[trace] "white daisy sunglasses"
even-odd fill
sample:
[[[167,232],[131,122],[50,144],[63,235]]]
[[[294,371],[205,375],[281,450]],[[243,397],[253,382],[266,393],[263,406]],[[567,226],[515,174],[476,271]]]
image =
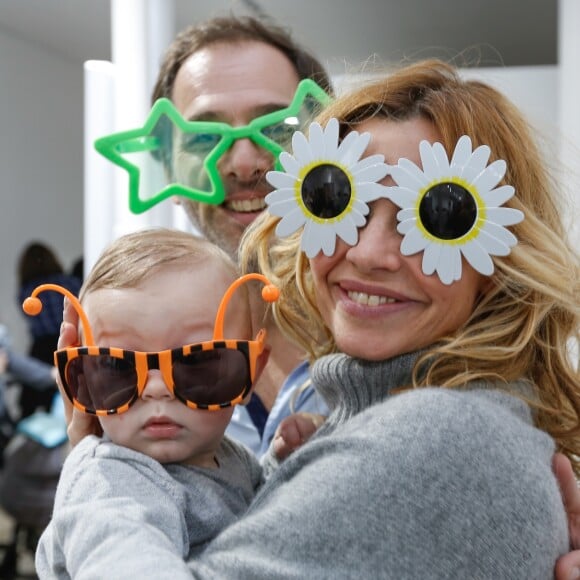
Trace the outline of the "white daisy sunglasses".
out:
[[[276,228],[276,234],[283,238],[302,228],[301,248],[310,259],[321,251],[328,257],[335,252],[337,236],[350,245],[358,243],[358,229],[366,224],[370,202],[384,197],[399,206],[397,231],[404,235],[401,245],[401,253],[406,256],[423,251],[422,270],[425,275],[437,273],[442,283],[448,285],[462,278],[462,255],[477,272],[490,276],[495,269],[491,256],[507,256],[517,241],[516,237],[504,227],[522,222],[524,214],[517,209],[500,207],[516,193],[511,185],[498,186],[506,172],[506,161],[497,160],[488,165],[491,151],[485,144],[472,150],[471,139],[465,135],[459,139],[450,161],[442,144],[424,141],[420,143],[421,168],[408,159],[400,159],[396,165],[388,165],[381,154],[362,157],[370,141],[370,133],[349,132],[339,143],[339,121],[333,117],[323,129],[318,123],[310,124],[309,139],[299,130],[292,137],[292,153],[280,153],[279,162],[285,171],[269,171],[266,178],[275,189],[265,199],[271,214],[282,218]],[[396,185],[389,187],[378,183],[390,174]]]

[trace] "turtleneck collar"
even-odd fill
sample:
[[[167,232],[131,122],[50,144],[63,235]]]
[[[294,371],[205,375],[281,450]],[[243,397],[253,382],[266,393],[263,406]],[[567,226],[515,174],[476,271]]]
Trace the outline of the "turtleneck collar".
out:
[[[317,360],[311,368],[311,378],[317,392],[323,397],[331,412],[322,429],[326,431],[373,405],[387,398],[393,390],[411,384],[414,364],[421,353],[413,352],[382,361],[371,361],[353,358],[343,353],[324,356]]]

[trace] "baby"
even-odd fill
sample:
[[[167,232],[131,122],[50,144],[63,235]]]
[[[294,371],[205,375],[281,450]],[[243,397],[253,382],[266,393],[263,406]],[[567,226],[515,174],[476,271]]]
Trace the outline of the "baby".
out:
[[[171,546],[185,560],[245,511],[263,479],[260,464],[251,452],[223,435],[236,404],[244,402],[266,362],[269,353],[263,330],[252,340],[249,304],[243,283],[248,279],[268,280],[256,273],[239,279],[233,262],[222,250],[205,240],[177,230],[151,229],[120,237],[105,250],[84,282],[78,302],[70,293],[50,285],[38,287],[23,307],[32,314],[42,307],[35,295],[45,290],[59,290],[69,297],[80,315],[79,332],[84,346],[57,351],[55,358],[64,392],[77,410],[97,415],[104,437],[86,436],[72,451],[64,464],[54,504],[67,504],[42,534],[35,557],[39,578],[68,578],[86,574],[107,576],[120,562],[110,562],[109,549],[120,538],[131,541],[132,531],[143,526],[158,526],[161,520],[180,530],[181,544]],[[156,549],[170,541],[160,532],[158,545],[135,546],[143,555],[142,570],[154,571]],[[267,285],[262,294],[269,301],[277,299],[277,288]],[[79,512],[85,514],[82,530],[72,525]],[[115,515],[121,503],[124,517]]]

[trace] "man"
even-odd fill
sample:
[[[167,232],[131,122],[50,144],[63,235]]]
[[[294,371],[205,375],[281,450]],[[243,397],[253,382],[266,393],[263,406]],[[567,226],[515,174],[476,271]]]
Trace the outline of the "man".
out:
[[[284,29],[270,25],[265,25],[252,18],[222,17],[192,26],[179,33],[166,51],[152,95],[153,103],[163,97],[170,99],[185,121],[207,121],[225,123],[235,128],[247,125],[256,118],[286,108],[292,101],[300,80],[310,78],[328,93],[331,89],[330,80],[321,64],[297,44]],[[264,198],[272,189],[265,180],[265,173],[274,167],[274,155],[248,138],[238,138],[217,160],[217,167],[225,192],[225,200],[219,205],[198,202],[186,197],[177,198],[196,229],[235,258],[241,236],[245,229],[266,207]],[[285,339],[269,316],[264,322],[264,307],[257,292],[252,303],[254,328],[266,327],[271,351],[269,362],[256,384],[252,398],[247,406],[237,408],[228,432],[230,436],[242,441],[259,454],[265,451],[280,419],[290,412],[293,386],[287,383],[280,394],[280,389],[286,379],[302,360],[302,352]],[[292,409],[322,414],[326,412],[325,406],[310,388],[299,394]],[[307,377],[307,368],[304,364],[293,375],[299,386]],[[61,334],[60,346],[69,344]],[[276,402],[275,413],[270,413]],[[78,418],[81,423],[87,418]]]
[[[322,65],[313,57],[295,43],[287,32],[275,26],[266,26],[251,18],[216,18],[200,25],[189,27],[179,34],[166,52],[152,96],[153,102],[162,97],[169,98],[187,121],[218,121],[236,127],[248,124],[257,117],[288,106],[292,100],[300,79],[311,78],[325,90],[330,91],[330,81]],[[177,198],[194,226],[206,237],[236,258],[238,245],[243,231],[266,207],[264,199],[271,189],[264,176],[274,165],[273,155],[249,139],[238,139],[217,163],[226,194],[224,202],[218,206],[194,201],[188,198]],[[268,426],[268,417],[284,381],[301,360],[301,352],[283,337],[269,316],[266,324],[271,350],[269,362],[255,386],[254,394],[247,408],[238,408],[228,433],[246,443],[258,452],[264,430],[269,440],[278,421],[273,415]],[[256,295],[253,324],[257,329],[264,324],[262,300]],[[308,411],[325,411],[324,406],[320,406],[305,405]]]

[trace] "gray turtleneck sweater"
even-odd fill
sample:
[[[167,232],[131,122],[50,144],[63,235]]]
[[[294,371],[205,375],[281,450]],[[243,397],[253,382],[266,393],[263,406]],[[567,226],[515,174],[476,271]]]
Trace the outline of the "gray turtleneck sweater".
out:
[[[392,389],[409,383],[414,354],[378,363],[352,359],[344,355],[332,355],[319,360],[312,368],[312,380],[332,410],[327,422],[312,439],[274,471],[244,516],[221,532],[208,546],[185,566],[176,550],[159,549],[160,542],[144,531],[117,545],[119,566],[114,570],[82,570],[76,578],[123,578],[130,577],[256,579],[288,578],[339,579],[343,578],[434,579],[552,579],[556,558],[568,549],[567,520],[551,466],[554,444],[550,437],[533,427],[529,408],[523,401],[489,384],[472,384],[467,391],[427,388],[391,395]],[[172,521],[159,521],[158,529],[172,541]],[[524,383],[506,386],[512,393],[525,393]],[[88,514],[87,525],[99,525],[98,514]],[[128,481],[126,494],[130,495],[132,484]]]

